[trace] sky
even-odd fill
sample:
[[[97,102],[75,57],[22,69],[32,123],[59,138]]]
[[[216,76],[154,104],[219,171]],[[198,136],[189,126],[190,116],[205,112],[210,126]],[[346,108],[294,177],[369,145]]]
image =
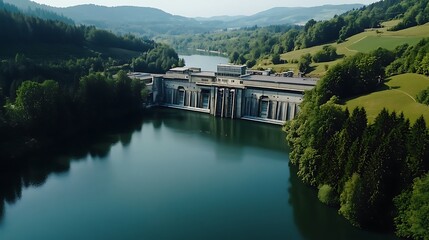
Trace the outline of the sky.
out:
[[[339,4],[360,3],[366,5],[377,1],[375,0],[307,0],[305,1],[289,0],[209,0],[31,0],[33,1],[44,4],[57,7],[62,7],[73,6],[83,4],[93,4],[107,6],[136,6],[157,8],[169,13],[189,17],[205,17],[227,15],[250,15],[275,7],[301,7],[318,6],[328,4]]]

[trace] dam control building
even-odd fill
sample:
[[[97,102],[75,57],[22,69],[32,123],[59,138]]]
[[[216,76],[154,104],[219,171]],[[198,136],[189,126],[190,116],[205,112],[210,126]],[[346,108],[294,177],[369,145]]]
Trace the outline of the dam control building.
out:
[[[145,82],[150,91],[149,105],[160,106],[206,113],[224,118],[243,119],[282,125],[285,121],[293,119],[300,110],[299,106],[303,99],[304,91],[314,88],[318,79],[301,77],[293,77],[293,73],[289,72],[273,75],[268,71],[247,70],[246,65],[219,64],[216,72],[203,71],[199,68],[187,67],[180,67],[169,70],[166,74],[158,75],[149,75],[141,73],[130,73],[129,76],[140,79]]]

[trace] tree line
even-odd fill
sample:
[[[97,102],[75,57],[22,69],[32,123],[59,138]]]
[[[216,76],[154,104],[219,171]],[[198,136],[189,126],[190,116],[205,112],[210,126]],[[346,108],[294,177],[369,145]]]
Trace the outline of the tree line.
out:
[[[381,27],[382,22],[395,19],[401,19],[401,23],[389,30],[397,30],[427,23],[429,20],[429,0],[410,0],[406,1],[394,0],[387,0],[377,2],[361,8],[349,11],[340,15],[334,16],[331,20],[320,21],[310,20],[303,26],[280,26],[258,27],[256,26],[237,30],[173,37],[172,40],[166,39],[169,43],[177,49],[202,49],[218,51],[229,54],[230,62],[240,64],[246,64],[252,68],[260,58],[268,59],[273,56],[295,50],[335,42],[343,42],[349,37],[361,32],[368,28],[374,28]]]
[[[20,12],[11,11],[6,8],[1,8],[0,4],[0,27],[2,30],[0,33],[0,44],[6,45],[23,44],[38,44],[42,43],[49,44],[69,44],[81,47],[90,45],[103,47],[118,48],[135,51],[144,52],[154,48],[157,44],[152,40],[142,38],[138,38],[130,34],[122,36],[117,35],[105,30],[101,30],[91,26],[77,26],[54,20],[48,20],[24,14]]]
[[[51,64],[40,65],[22,56],[17,56],[16,60],[3,60],[0,64],[0,133],[2,137],[0,141],[0,165],[7,164],[14,164],[17,158],[30,151],[38,150],[46,145],[53,144],[59,140],[65,140],[80,132],[95,132],[113,120],[126,116],[140,114],[142,104],[144,100],[145,86],[140,80],[130,79],[122,69],[116,75],[104,70],[108,63],[96,58],[80,59],[75,61],[63,62],[57,65]]]
[[[138,70],[150,73],[164,73],[169,69],[180,64],[177,53],[170,46],[130,35],[119,36],[110,32],[90,27],[69,25],[59,21],[45,20],[20,13],[0,9],[0,42],[3,48],[14,48],[15,44],[29,45],[36,49],[40,48],[44,51],[34,54],[31,49],[27,52],[18,53],[13,57],[0,53],[0,137],[0,165],[15,164],[17,159],[27,152],[36,150],[59,141],[65,140],[81,132],[96,132],[112,121],[128,116],[140,114],[142,105],[147,96],[147,89],[141,81],[128,78],[126,72],[132,71],[136,62],[141,60]],[[62,51],[73,45],[68,55],[52,58],[46,55],[52,42],[56,44],[58,51]],[[115,57],[113,51],[126,52],[125,57]],[[32,58],[26,55],[38,55]]]
[[[388,229],[395,227],[398,236],[417,239],[429,239],[427,216],[429,212],[427,205],[429,198],[429,134],[425,120],[422,116],[413,124],[401,113],[389,112],[385,109],[378,114],[373,123],[368,122],[365,109],[357,108],[350,111],[337,104],[347,98],[371,92],[382,86],[387,73],[397,61],[406,61],[412,52],[421,47],[399,47],[393,51],[382,49],[366,54],[357,54],[332,67],[313,90],[306,92],[301,107],[301,111],[296,119],[286,124],[287,140],[291,147],[290,162],[298,167],[298,176],[306,183],[319,189],[318,196],[321,201],[339,208],[339,212],[354,225],[365,228]],[[428,40],[423,40],[418,46],[424,46]],[[409,73],[418,70],[415,68],[408,68]]]
[[[48,64],[59,60],[57,58],[65,58],[63,64],[71,60],[86,58],[101,58],[105,63],[110,57],[116,60],[117,65],[136,65],[139,71],[155,73],[161,73],[166,71],[173,66],[180,66],[184,64],[183,60],[179,61],[177,53],[169,46],[144,38],[140,38],[130,34],[120,36],[108,31],[98,29],[92,26],[76,26],[57,21],[49,20],[45,20],[23,14],[19,12],[11,12],[0,8],[0,42],[1,48],[13,48],[15,45],[18,51],[23,44],[32,46],[36,49],[43,48],[42,53],[38,53],[34,54],[30,48],[26,54],[31,55],[42,55],[37,59]],[[63,56],[55,55],[54,59],[45,59],[49,58],[43,51],[51,51],[52,45],[57,46],[58,51],[69,51]],[[129,60],[132,56],[136,60]],[[100,61],[95,65],[101,65]]]
[[[391,75],[400,74],[408,72],[412,72],[422,74],[428,76],[429,74],[429,39],[424,39],[412,47],[406,44],[399,46],[395,49],[396,53],[401,55],[402,57],[395,60],[392,64],[388,66],[386,70],[387,74]]]
[[[17,6],[10,4],[6,3],[5,4],[3,0],[0,0],[0,9],[4,9],[10,12],[12,12],[19,13],[17,12],[23,13],[27,15],[47,20],[50,20],[59,21],[67,24],[74,25],[74,21],[73,20],[62,15],[60,15],[51,11],[36,7],[36,8],[28,6],[24,7],[22,5],[20,10]],[[28,5],[23,2],[19,4],[21,4]]]

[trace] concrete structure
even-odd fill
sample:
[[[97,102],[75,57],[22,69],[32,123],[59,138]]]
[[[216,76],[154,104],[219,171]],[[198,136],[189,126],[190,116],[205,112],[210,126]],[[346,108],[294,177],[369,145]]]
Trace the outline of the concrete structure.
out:
[[[217,67],[217,75],[219,76],[223,76],[238,77],[246,74],[246,65],[241,65],[223,64],[219,64]]]
[[[247,72],[252,74],[246,74],[246,70],[245,66],[223,64],[218,66],[218,72],[203,72],[198,68],[176,68],[172,69],[163,75],[152,75],[153,79],[153,83],[147,85],[151,88],[151,99],[153,104],[161,106],[206,113],[225,118],[242,119],[257,121],[276,124],[282,124],[286,121],[294,118],[299,111],[299,104],[302,102],[304,91],[314,88],[318,79],[304,78],[284,77],[283,74],[274,76],[250,71]]]

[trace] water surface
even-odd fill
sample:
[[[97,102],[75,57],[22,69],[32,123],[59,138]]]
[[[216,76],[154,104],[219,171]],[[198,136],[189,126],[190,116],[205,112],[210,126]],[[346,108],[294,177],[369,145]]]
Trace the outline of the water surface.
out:
[[[208,239],[247,239],[394,239],[390,235],[371,233],[354,228],[338,215],[335,209],[329,208],[318,202],[316,192],[304,185],[297,179],[295,171],[288,164],[288,149],[284,142],[284,133],[276,126],[237,120],[221,119],[198,113],[162,109],[152,113],[143,121],[99,139],[92,144],[79,144],[66,155],[50,158],[43,164],[38,164],[15,172],[1,173],[0,196],[3,204],[0,208],[0,239],[144,239],[148,240],[179,239],[195,240]]]
[[[178,56],[180,57],[178,58],[183,58],[185,61],[186,66],[191,67],[198,67],[202,69],[204,71],[217,71],[217,65],[220,64],[225,64],[229,62],[229,59],[225,57],[221,56],[206,55],[192,54],[183,54]]]

